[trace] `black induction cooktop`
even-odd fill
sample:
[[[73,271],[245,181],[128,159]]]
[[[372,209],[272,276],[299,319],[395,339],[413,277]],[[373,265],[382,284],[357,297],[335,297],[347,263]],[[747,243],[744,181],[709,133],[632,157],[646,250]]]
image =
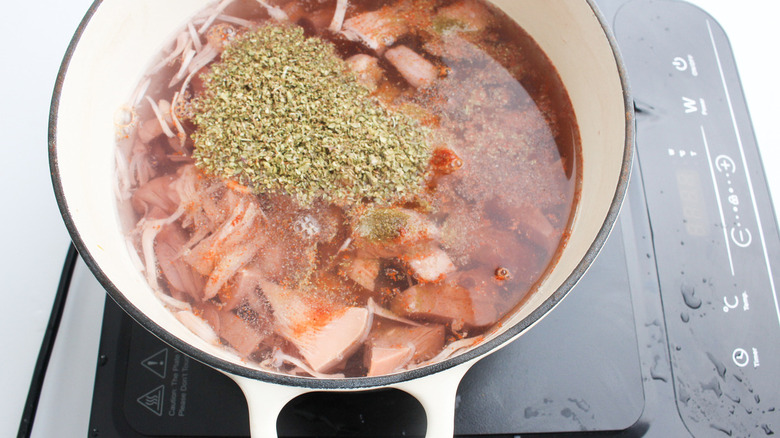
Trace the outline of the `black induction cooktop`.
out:
[[[710,16],[688,3],[670,0],[603,0],[597,2],[614,31],[628,70],[637,114],[637,152],[626,202],[613,232],[592,268],[556,309],[514,343],[478,363],[466,375],[457,391],[456,436],[580,435],[621,437],[722,436],[768,436],[780,430],[780,309],[775,285],[780,257],[780,238],[755,140],[730,47],[724,32]],[[128,318],[112,301],[106,302],[90,424],[91,436],[124,437],[236,437],[248,435],[247,404],[233,381],[164,344]],[[426,417],[420,404],[409,395],[393,389],[352,394],[313,393],[299,397],[285,408],[278,420],[279,435],[284,437],[377,436],[424,436]]]

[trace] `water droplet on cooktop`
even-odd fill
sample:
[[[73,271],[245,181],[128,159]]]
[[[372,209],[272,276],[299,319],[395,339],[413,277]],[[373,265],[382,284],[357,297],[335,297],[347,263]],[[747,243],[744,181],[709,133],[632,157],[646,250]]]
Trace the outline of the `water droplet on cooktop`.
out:
[[[723,426],[712,423],[710,423],[710,427],[725,434],[732,437],[733,431]]]
[[[659,368],[661,361],[661,357],[658,355],[654,355],[654,363],[650,370],[650,374],[652,379],[667,382],[667,377]]]
[[[768,435],[773,435],[774,433],[772,429],[766,424],[762,424],[761,427],[767,436]]]
[[[726,369],[725,365],[713,355],[707,351],[707,355],[710,360],[716,368],[716,370],[721,378],[725,380]]]
[[[528,419],[535,417],[539,416],[539,411],[531,407],[527,407],[524,412],[524,416],[527,420]]]
[[[568,398],[568,401],[573,403],[581,410],[585,412],[587,412],[590,410],[590,406],[585,400],[581,399]]]
[[[690,318],[689,314],[686,312],[681,312],[681,315],[680,315],[682,322],[687,323],[689,322]]]
[[[720,398],[721,397],[723,393],[719,382],[715,379],[717,378],[713,378],[710,382],[701,384],[701,387],[703,391],[709,390],[713,391],[718,398]]]
[[[692,309],[696,309],[700,308],[702,304],[702,300],[695,295],[695,288],[684,284],[681,288],[681,291],[685,304]]]
[[[691,397],[686,388],[680,386],[678,390],[678,393],[679,401],[687,405],[688,401],[692,398]]]

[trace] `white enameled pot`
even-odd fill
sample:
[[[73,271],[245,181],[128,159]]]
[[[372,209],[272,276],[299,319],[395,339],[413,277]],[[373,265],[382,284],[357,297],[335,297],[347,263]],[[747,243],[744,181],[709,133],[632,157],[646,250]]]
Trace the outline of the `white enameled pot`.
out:
[[[99,0],[94,3],[71,42],[58,78],[51,109],[49,142],[51,173],[60,209],[72,237],[86,263],[111,295],[132,317],[157,336],[192,357],[224,373],[237,382],[248,399],[252,436],[275,437],[277,415],[287,402],[301,394],[313,391],[352,391],[391,387],[411,393],[422,403],[427,415],[427,437],[452,437],[455,395],[460,379],[475,362],[514,340],[560,302],[589,266],[609,234],[620,207],[629,177],[633,136],[633,114],[627,90],[627,82],[614,41],[591,0],[493,0],[494,4],[516,20],[538,43],[554,63],[568,91],[581,132],[583,163],[582,189],[569,240],[557,264],[535,293],[479,345],[443,362],[414,370],[380,377],[324,379],[294,377],[266,372],[199,338],[181,324],[156,297],[131,258],[119,220],[115,195],[115,114],[130,97],[154,55],[159,53],[185,23],[211,0]]]

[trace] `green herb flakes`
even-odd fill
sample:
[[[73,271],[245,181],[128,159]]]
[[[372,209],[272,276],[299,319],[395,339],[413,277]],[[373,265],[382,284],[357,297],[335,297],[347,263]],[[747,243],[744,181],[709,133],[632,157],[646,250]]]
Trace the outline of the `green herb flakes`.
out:
[[[300,27],[270,24],[243,35],[230,44],[205,78],[205,90],[193,103],[197,129],[194,135],[196,164],[206,172],[244,184],[258,192],[283,192],[296,197],[304,205],[318,198],[336,202],[359,202],[364,199],[382,203],[390,203],[418,192],[430,157],[430,149],[426,140],[429,132],[408,115],[389,112],[374,101],[335,52],[332,45],[318,38],[307,38]]]
[[[399,237],[403,229],[407,227],[410,220],[409,214],[403,210],[392,208],[378,208],[370,210],[360,218],[355,230],[360,237],[374,241],[383,242],[390,241]]]

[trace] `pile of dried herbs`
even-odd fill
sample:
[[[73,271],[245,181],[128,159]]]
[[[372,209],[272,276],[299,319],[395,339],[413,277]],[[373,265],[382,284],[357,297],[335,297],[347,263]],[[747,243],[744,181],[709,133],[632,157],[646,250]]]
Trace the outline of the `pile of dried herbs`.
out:
[[[196,164],[208,173],[239,182],[258,192],[281,192],[294,196],[304,205],[318,198],[342,203],[358,202],[364,198],[385,204],[413,194],[420,189],[424,172],[430,157],[430,148],[427,143],[428,132],[409,116],[389,112],[370,98],[368,90],[358,83],[330,44],[318,38],[306,38],[301,28],[287,25],[269,24],[240,36],[226,48],[220,60],[205,77],[205,89],[193,103],[197,131],[193,134]]]
[[[406,228],[410,220],[409,214],[402,209],[390,208],[379,208],[370,210],[360,217],[356,227],[356,234],[361,237],[368,240],[383,242],[390,241],[399,237],[403,229]]]

